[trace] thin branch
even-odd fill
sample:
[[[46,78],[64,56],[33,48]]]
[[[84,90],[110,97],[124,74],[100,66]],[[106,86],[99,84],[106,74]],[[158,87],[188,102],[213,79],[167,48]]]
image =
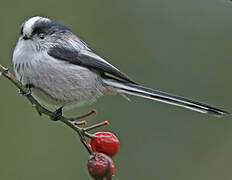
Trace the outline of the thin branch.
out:
[[[31,102],[32,106],[36,108],[37,112],[41,115],[44,114],[50,117],[51,118],[56,116],[56,112],[49,111],[49,110],[40,105],[40,103],[30,94],[30,90],[21,84],[21,82],[16,79],[14,75],[9,72],[8,68],[5,67],[0,64],[0,75],[10,80],[23,94],[27,94],[25,97]],[[71,128],[75,131],[76,131],[79,136],[81,141],[90,154],[92,153],[92,151],[86,141],[85,136],[90,138],[90,134],[87,132],[86,132],[84,128],[81,128],[76,125],[73,121],[77,119],[78,118],[67,118],[63,116],[60,116],[59,120]],[[91,112],[92,115],[95,112]]]

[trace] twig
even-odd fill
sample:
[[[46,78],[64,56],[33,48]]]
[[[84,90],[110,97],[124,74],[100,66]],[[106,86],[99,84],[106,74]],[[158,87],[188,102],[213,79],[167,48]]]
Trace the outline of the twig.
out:
[[[8,68],[6,68],[0,64],[0,75],[10,80],[22,93],[27,94],[25,97],[31,102],[32,106],[36,108],[37,112],[41,115],[44,114],[50,117],[51,118],[55,116],[56,114],[56,112],[49,111],[49,110],[40,105],[38,101],[30,94],[30,90],[21,84],[21,82],[16,79],[15,76],[8,71]],[[60,122],[61,122],[65,124],[71,128],[75,131],[76,131],[79,136],[81,141],[87,150],[91,155],[92,151],[86,141],[85,136],[87,137],[91,137],[91,135],[83,128],[78,127],[74,120],[76,120],[76,118],[67,118],[63,116],[62,116],[59,118]],[[87,114],[96,114],[96,111],[94,110]],[[86,117],[86,114],[85,116],[82,117]]]

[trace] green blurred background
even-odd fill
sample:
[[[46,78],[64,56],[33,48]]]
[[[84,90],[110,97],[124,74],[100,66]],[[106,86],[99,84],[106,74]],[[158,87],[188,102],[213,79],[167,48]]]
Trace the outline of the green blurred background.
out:
[[[231,100],[232,32],[232,3],[228,0],[196,0],[192,1],[182,0],[93,0],[47,0],[33,1],[29,0],[7,1],[2,0],[0,8],[1,34],[0,48],[1,46],[0,63],[11,67],[11,55],[19,30],[20,24],[28,17],[36,15],[47,16],[68,26],[79,35],[97,52],[138,82],[151,87],[224,107],[228,111],[232,110]],[[100,130],[111,130],[120,138],[121,146],[120,152],[114,159],[116,166],[115,180],[135,179],[180,180],[230,180],[232,173],[232,124],[231,117],[217,118],[164,104],[132,97],[132,102],[128,102],[119,96],[107,96],[100,99],[95,104],[67,113],[67,115],[75,115],[83,113],[93,108],[98,109],[99,115],[88,118],[89,124],[106,120],[110,120],[111,126]],[[86,166],[88,154],[73,131],[59,122],[52,122],[46,117],[39,117],[26,99],[19,96],[15,87],[5,79],[1,78],[0,87],[0,179],[9,180],[75,180],[79,179],[90,180]]]

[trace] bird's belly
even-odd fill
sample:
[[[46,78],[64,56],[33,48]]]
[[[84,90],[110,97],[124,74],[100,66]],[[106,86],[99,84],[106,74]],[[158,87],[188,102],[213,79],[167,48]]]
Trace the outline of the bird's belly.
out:
[[[83,105],[87,103],[91,103],[95,101],[97,97],[103,95],[105,88],[102,83],[101,78],[97,73],[95,73],[84,67],[79,66],[70,64],[62,61],[53,60],[37,64],[36,67],[33,67],[23,75],[28,79],[28,83],[33,85],[32,94],[38,102],[52,110],[62,107],[65,109],[69,109],[74,107]]]

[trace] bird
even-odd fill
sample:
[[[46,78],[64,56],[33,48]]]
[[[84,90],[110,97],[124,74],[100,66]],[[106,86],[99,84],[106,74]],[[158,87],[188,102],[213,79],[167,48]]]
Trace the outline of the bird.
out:
[[[15,76],[22,84],[29,88],[32,96],[42,105],[52,110],[56,110],[60,109],[61,112],[81,106],[95,102],[96,99],[104,95],[119,94],[126,98],[131,95],[182,107],[202,113],[220,116],[230,113],[220,108],[183,97],[167,93],[143,86],[133,80],[127,75],[101,57],[96,53],[68,27],[46,17],[35,16],[27,19],[22,23],[19,37],[14,48],[12,58],[12,63]]]

